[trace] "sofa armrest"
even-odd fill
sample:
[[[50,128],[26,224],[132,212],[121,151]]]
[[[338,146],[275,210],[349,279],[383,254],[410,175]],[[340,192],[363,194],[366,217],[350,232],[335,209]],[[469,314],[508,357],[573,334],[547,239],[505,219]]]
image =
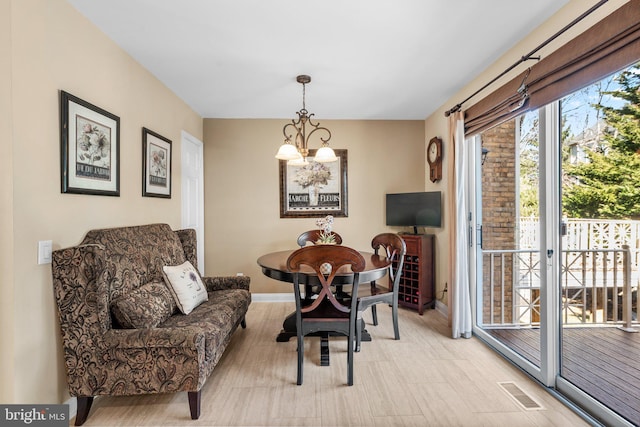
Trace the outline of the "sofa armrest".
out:
[[[103,337],[105,346],[109,348],[129,349],[148,348],[183,348],[196,349],[201,346],[201,350],[204,351],[204,347],[205,337],[202,328],[191,326],[177,328],[159,328],[137,329],[112,329],[106,332]]]
[[[203,281],[208,291],[212,291],[232,289],[243,289],[248,291],[250,286],[250,276],[220,276],[218,277],[202,277]]]

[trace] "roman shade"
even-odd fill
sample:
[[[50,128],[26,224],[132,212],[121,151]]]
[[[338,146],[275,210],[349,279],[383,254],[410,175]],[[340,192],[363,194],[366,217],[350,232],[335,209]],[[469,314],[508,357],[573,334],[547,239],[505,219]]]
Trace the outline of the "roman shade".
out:
[[[536,109],[595,82],[640,60],[640,0],[630,1],[552,53],[524,71],[495,91],[472,106],[465,111],[465,135],[470,136],[490,128],[527,111]]]

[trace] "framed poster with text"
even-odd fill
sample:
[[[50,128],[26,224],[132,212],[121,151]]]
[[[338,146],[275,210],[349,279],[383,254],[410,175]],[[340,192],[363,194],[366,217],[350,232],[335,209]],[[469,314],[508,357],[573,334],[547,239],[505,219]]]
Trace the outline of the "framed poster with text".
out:
[[[347,150],[336,149],[335,151],[338,161],[323,163],[313,161],[316,150],[310,150],[307,165],[300,166],[290,165],[287,161],[279,160],[280,176],[280,218],[309,217],[319,217],[330,215],[337,217],[348,217],[347,202]]]
[[[172,146],[170,140],[148,129],[143,127],[142,131],[143,149],[143,157],[142,196],[147,197],[171,198],[171,175],[172,153]]]
[[[61,192],[82,194],[118,196],[120,187],[119,180],[119,128],[120,124],[119,117],[64,91],[60,91],[61,165]]]

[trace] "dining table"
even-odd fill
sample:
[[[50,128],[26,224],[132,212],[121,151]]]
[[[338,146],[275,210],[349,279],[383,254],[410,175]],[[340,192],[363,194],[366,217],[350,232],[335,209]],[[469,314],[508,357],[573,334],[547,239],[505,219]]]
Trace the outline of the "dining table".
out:
[[[264,275],[270,278],[293,285],[294,279],[294,273],[289,271],[286,264],[289,257],[296,249],[291,249],[264,254],[257,259]],[[358,251],[365,261],[365,266],[359,277],[359,283],[363,284],[381,279],[386,275],[391,261],[384,255],[380,255],[370,252]],[[286,342],[293,337],[297,337],[295,311],[285,318],[282,329],[276,338],[276,342]],[[299,274],[299,283],[309,289],[321,285],[320,281],[315,272],[308,266],[302,264]],[[354,274],[349,266],[344,265],[337,272],[331,285],[348,285],[353,283]],[[329,366],[330,361],[328,340],[330,333],[317,333],[321,337],[320,356],[321,366]],[[371,337],[365,328],[364,321],[358,326],[362,329],[362,341],[370,341]]]

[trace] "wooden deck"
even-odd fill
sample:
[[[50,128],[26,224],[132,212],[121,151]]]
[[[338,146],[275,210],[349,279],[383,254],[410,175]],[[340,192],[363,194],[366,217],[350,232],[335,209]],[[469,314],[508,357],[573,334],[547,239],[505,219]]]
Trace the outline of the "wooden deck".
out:
[[[636,425],[640,425],[640,333],[628,333],[613,327],[591,327],[583,328],[563,328],[562,377],[581,389]],[[539,329],[488,329],[487,332],[509,346],[534,364],[540,367],[540,338]]]

